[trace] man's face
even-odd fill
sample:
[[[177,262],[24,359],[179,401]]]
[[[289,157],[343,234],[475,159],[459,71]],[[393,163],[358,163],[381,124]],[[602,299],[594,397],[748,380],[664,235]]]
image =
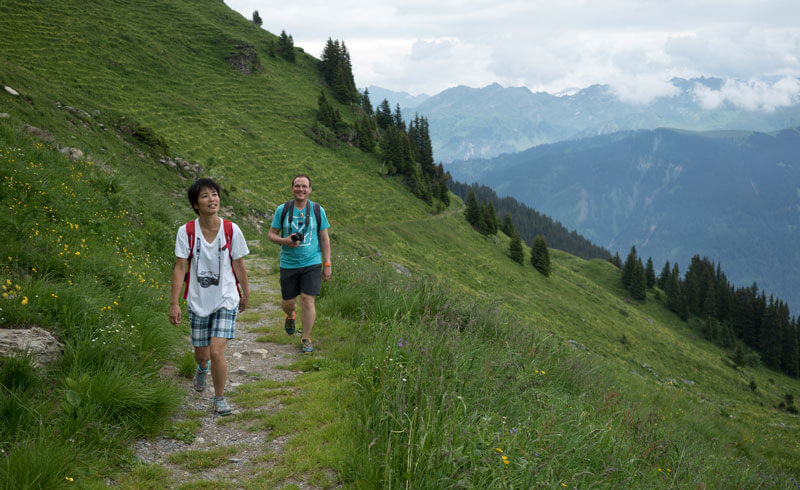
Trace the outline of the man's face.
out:
[[[198,195],[196,208],[200,214],[212,214],[217,212],[219,207],[220,201],[218,193],[215,189],[208,187],[203,187],[200,191]]]
[[[307,178],[303,177],[299,177],[294,180],[292,185],[292,189],[295,199],[303,200],[307,199],[312,190],[312,189]]]

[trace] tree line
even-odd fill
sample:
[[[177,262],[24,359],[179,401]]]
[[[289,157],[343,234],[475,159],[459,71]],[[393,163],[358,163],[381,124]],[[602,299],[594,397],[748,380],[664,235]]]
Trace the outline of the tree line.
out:
[[[644,299],[642,285],[647,288],[660,288],[666,294],[666,306],[686,322],[693,316],[698,318],[701,332],[705,338],[728,350],[731,354],[731,358],[738,366],[763,364],[767,367],[794,377],[800,376],[800,319],[791,316],[789,307],[784,301],[759,290],[756,283],[748,287],[736,287],[729,282],[720,265],[696,254],[691,260],[685,276],[681,278],[678,264],[666,261],[657,280],[649,258],[647,267],[643,268],[633,246],[623,267],[622,281],[635,299]]]
[[[479,204],[474,191],[470,189],[465,199],[465,219],[475,230],[484,235],[495,235],[499,230],[511,238],[509,249],[509,255],[511,259],[520,264],[524,264],[524,251],[520,235],[516,229],[509,214],[505,214],[503,220],[499,222],[494,206],[489,200]],[[530,263],[544,276],[549,276],[551,272],[551,262],[545,238],[538,234],[534,239],[531,249]]]
[[[491,215],[498,216],[503,216],[502,222],[506,222],[506,215],[508,220],[526,243],[533,243],[537,235],[541,235],[550,247],[558,249],[588,260],[596,258],[608,259],[612,256],[609,251],[592,243],[575,231],[570,232],[560,223],[547,216],[542,214],[511,197],[500,198],[494,190],[486,186],[475,183],[467,184],[449,178],[447,185],[449,189],[465,201],[470,191],[474,193],[481,206],[491,207],[493,212],[485,211],[487,217]]]
[[[406,123],[398,104],[393,112],[386,98],[374,109],[367,90],[362,94],[355,87],[350,56],[345,43],[328,38],[319,65],[322,81],[333,93],[339,102],[350,106],[353,111],[355,122],[351,124],[345,121],[340,111],[333,106],[323,90],[318,98],[317,120],[310,130],[310,136],[321,144],[337,148],[342,141],[370,153],[378,152],[382,160],[382,171],[383,175],[400,176],[414,195],[441,210],[447,207],[450,202],[447,186],[447,176],[441,164],[435,165],[427,118],[417,115]]]

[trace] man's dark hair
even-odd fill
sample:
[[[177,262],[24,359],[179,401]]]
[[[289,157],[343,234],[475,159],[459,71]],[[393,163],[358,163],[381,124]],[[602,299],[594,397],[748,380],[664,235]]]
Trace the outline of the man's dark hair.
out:
[[[305,174],[299,174],[295,176],[292,181],[292,186],[293,186],[297,178],[305,178],[307,179],[309,183],[309,187],[312,187],[311,182],[311,180],[309,176]]]
[[[219,196],[221,194],[221,190],[218,184],[213,180],[209,178],[199,178],[190,187],[187,192],[189,201],[196,214],[200,214],[195,206],[198,204],[198,196],[203,188],[210,188],[215,190]]]

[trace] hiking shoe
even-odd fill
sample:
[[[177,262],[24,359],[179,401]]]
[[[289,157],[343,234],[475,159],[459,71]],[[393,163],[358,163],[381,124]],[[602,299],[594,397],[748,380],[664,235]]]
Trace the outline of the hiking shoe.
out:
[[[287,316],[285,320],[285,330],[288,335],[293,335],[295,332],[295,319],[294,317],[290,318]]]
[[[201,392],[205,390],[207,383],[206,378],[209,371],[210,365],[210,359],[207,363],[205,370],[201,369],[199,365],[197,367],[196,374],[194,382],[194,388],[197,392]]]
[[[214,410],[217,415],[222,416],[226,416],[230,415],[232,411],[225,398],[226,397],[217,397],[215,396],[213,401],[214,405]]]
[[[308,339],[302,339],[301,342],[301,349],[302,353],[306,354],[310,354],[314,352],[314,348],[312,342]]]

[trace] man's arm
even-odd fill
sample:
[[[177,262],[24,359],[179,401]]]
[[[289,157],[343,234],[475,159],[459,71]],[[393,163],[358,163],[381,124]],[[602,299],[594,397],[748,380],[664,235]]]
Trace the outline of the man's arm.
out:
[[[292,241],[290,237],[280,237],[280,230],[270,226],[267,237],[270,242],[291,247],[297,247],[299,244],[299,242]]]
[[[319,237],[323,260],[323,279],[326,281],[330,279],[332,273],[331,262],[331,257],[330,240],[327,229],[319,231]]]
[[[170,306],[170,311],[169,315],[170,321],[173,325],[178,325],[181,320],[181,310],[179,301],[182,285],[183,285],[187,268],[188,260],[185,258],[176,257],[176,261],[172,277],[171,299]]]
[[[232,266],[235,272],[241,288],[241,296],[239,304],[239,312],[243,312],[246,308],[249,300],[250,290],[247,275],[243,257],[232,261]]]

